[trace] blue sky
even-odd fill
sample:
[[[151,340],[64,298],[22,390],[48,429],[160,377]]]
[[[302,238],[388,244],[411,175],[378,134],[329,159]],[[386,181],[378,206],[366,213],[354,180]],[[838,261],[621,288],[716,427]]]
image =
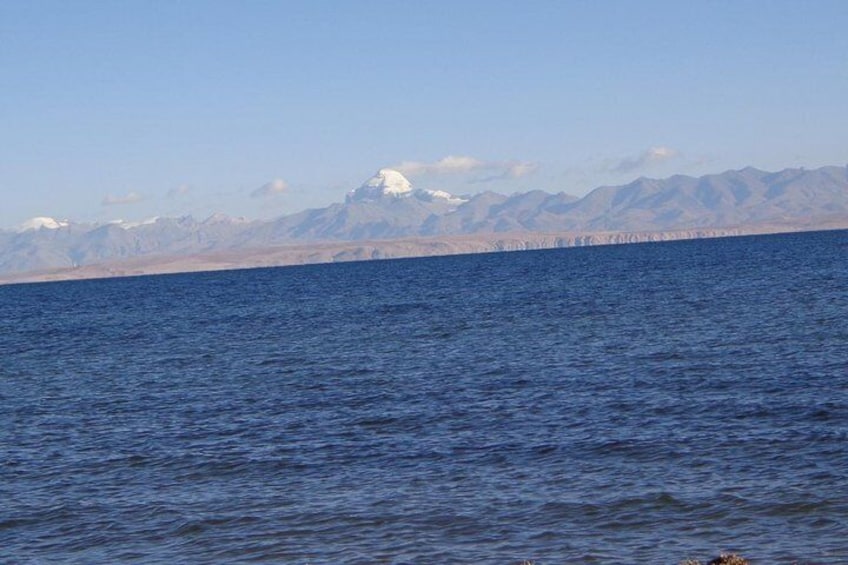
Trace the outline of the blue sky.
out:
[[[848,2],[838,1],[496,1],[176,1],[10,1],[0,3],[0,225],[12,228],[30,217],[43,215],[80,221],[139,220],[153,216],[192,214],[200,218],[216,212],[262,219],[337,202],[381,167],[399,166],[417,186],[463,194],[492,190],[509,193],[537,189],[581,195],[601,184],[622,184],[640,176],[696,175],[752,165],[766,170],[848,163]]]

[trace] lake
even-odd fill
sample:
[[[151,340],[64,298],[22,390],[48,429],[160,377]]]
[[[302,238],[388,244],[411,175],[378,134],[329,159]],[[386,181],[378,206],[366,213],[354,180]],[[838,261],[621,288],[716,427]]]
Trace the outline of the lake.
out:
[[[20,285],[0,286],[0,563],[493,563],[670,563],[735,551],[759,563],[848,564],[848,231],[827,232]]]

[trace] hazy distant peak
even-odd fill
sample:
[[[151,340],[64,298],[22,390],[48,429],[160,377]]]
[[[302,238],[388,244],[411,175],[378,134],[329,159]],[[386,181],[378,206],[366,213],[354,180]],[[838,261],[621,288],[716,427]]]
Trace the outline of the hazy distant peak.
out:
[[[17,231],[20,232],[24,232],[32,230],[47,229],[58,229],[69,225],[69,221],[60,221],[50,217],[35,217],[26,221],[20,225]]]
[[[348,193],[347,201],[356,201],[377,199],[385,197],[401,197],[410,195],[413,190],[411,183],[399,172],[393,169],[383,168],[378,171],[374,176],[369,179],[358,188]]]
[[[747,166],[735,172],[742,173],[760,175],[768,174],[767,172],[752,166]]]
[[[202,222],[204,225],[223,224],[242,224],[249,223],[248,219],[242,216],[234,217],[218,212],[211,215]]]

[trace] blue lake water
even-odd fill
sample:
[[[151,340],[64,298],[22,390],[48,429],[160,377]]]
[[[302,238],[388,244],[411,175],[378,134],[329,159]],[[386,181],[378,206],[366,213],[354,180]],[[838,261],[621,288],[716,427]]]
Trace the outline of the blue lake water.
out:
[[[688,556],[706,559],[734,550],[759,563],[848,564],[848,231],[297,267],[0,287],[0,562],[5,563],[521,563],[677,563]]]

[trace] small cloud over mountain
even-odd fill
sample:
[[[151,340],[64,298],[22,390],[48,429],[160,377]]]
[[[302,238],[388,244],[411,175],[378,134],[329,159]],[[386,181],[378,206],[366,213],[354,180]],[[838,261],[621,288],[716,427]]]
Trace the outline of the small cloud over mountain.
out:
[[[653,165],[670,160],[678,156],[679,152],[672,148],[664,146],[656,146],[648,149],[637,156],[625,158],[615,162],[608,163],[606,168],[608,172],[619,173],[631,173],[643,170]]]
[[[143,199],[137,192],[131,192],[123,196],[106,195],[101,202],[102,206],[125,205],[139,202]]]
[[[251,198],[264,198],[276,196],[287,191],[289,187],[287,182],[279,178],[271,181],[263,185],[251,192]]]
[[[464,173],[480,169],[486,166],[484,162],[472,157],[464,156],[454,156],[450,155],[434,162],[405,161],[390,168],[408,176],[413,176],[425,174],[449,174]]]
[[[491,167],[496,170],[494,173],[471,181],[473,183],[483,183],[500,180],[521,178],[529,175],[535,172],[538,168],[538,164],[529,162],[512,161],[510,162],[499,163],[497,167]]]
[[[191,186],[187,184],[182,184],[178,186],[169,190],[167,194],[168,198],[173,198],[189,194],[191,191]]]
[[[537,165],[533,163],[514,160],[510,161],[485,161],[469,156],[458,156],[450,155],[433,162],[404,161],[390,168],[408,176],[461,174],[474,173],[490,173],[482,177],[471,181],[476,183],[511,178],[519,178],[532,173],[537,169]]]
[[[538,169],[538,163],[522,162],[515,162],[510,164],[509,164],[505,173],[510,178],[520,178],[533,173]]]

